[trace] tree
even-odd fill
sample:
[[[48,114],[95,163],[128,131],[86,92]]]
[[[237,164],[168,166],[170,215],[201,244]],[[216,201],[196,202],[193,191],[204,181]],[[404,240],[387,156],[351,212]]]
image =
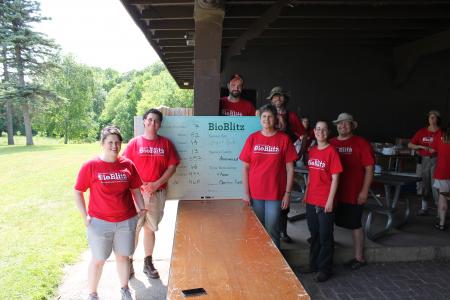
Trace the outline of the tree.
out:
[[[51,93],[34,82],[37,76],[42,74],[49,69],[52,65],[49,61],[54,57],[57,47],[54,42],[41,33],[34,31],[31,26],[32,24],[47,19],[41,16],[39,3],[33,0],[1,0],[0,4],[0,8],[3,13],[3,21],[5,29],[11,33],[9,42],[13,48],[11,55],[14,59],[9,69],[15,80],[10,85],[10,89],[7,93],[3,93],[3,99],[9,97],[19,104],[21,108],[23,116],[27,145],[33,145],[31,121],[31,112],[32,106],[39,103],[33,103],[41,99],[47,99]]]
[[[55,101],[49,105],[33,123],[36,128],[51,136],[64,137],[64,143],[67,144],[69,140],[91,140],[96,137],[98,126],[97,117],[94,111],[94,107],[96,103],[103,103],[103,99],[98,100],[96,97],[104,97],[104,93],[100,83],[95,80],[94,72],[93,68],[77,63],[72,56],[65,56],[56,63],[61,67],[50,71],[44,76],[42,81],[47,88],[52,90],[62,101]]]
[[[136,114],[136,107],[139,100],[141,98],[142,82],[138,77],[131,82],[125,80],[112,89],[108,94],[105,103],[105,108],[102,113],[100,120],[102,125],[113,124],[119,126],[125,140],[128,140],[133,137],[134,127],[133,119]]]
[[[4,10],[2,9],[0,11],[0,45],[1,53],[0,60],[2,64],[3,70],[3,79],[1,80],[0,93],[4,94],[6,88],[10,81],[10,77],[8,63],[10,59],[8,55],[11,44],[10,40],[11,36],[11,32],[6,25],[6,20],[4,16]],[[13,125],[12,106],[11,99],[0,99],[0,103],[4,102],[5,110],[5,120],[8,137],[8,145],[14,145],[14,134]],[[0,8],[4,8],[3,7],[3,1],[0,0]]]
[[[183,90],[178,87],[176,83],[170,75],[168,71],[165,69],[155,76],[152,76],[144,82],[143,86],[142,99],[139,101],[137,111],[139,114],[143,114],[147,110],[153,107],[157,107],[162,105],[170,107],[193,107],[193,94],[192,90]]]

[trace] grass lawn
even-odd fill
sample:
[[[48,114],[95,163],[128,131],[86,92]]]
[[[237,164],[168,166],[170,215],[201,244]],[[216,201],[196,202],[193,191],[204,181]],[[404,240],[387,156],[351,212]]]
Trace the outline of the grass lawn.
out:
[[[6,146],[6,136],[0,138],[0,205],[1,209],[0,220],[0,299],[48,299],[52,297],[61,279],[63,266],[76,261],[80,254],[87,246],[85,235],[85,229],[73,200],[73,187],[77,173],[82,163],[100,152],[100,144],[64,145],[54,140],[41,138],[35,140],[35,146],[26,147],[22,137],[16,138],[16,146]]]

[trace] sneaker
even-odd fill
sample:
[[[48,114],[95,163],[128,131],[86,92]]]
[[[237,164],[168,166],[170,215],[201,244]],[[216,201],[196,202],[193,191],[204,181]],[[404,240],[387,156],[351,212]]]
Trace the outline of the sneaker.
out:
[[[152,262],[152,256],[146,256],[144,260],[144,265],[143,272],[150,278],[156,279],[160,277],[158,272],[154,266]]]
[[[324,282],[328,280],[332,275],[330,271],[330,273],[320,272],[319,273],[317,277],[316,276],[316,281],[319,282]]]
[[[417,214],[417,216],[426,216],[428,215],[428,211],[423,209],[420,209]]]
[[[99,300],[98,294],[96,293],[92,293],[88,295],[87,300]]]
[[[130,260],[130,269],[129,278],[131,279],[134,275],[135,273],[133,265],[133,260],[132,258],[128,259]]]
[[[280,234],[280,238],[283,242],[287,243],[291,243],[293,242],[292,240],[287,233],[281,232]]]
[[[133,300],[133,298],[131,294],[131,292],[129,288],[122,287],[121,290],[121,300]]]
[[[437,222],[434,226],[434,228],[435,228],[441,231],[445,231],[447,228],[447,226],[445,225],[441,225],[438,223]]]

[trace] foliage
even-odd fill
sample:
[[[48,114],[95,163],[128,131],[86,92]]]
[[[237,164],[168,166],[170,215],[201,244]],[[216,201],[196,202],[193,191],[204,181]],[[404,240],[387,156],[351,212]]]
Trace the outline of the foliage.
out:
[[[50,103],[46,108],[36,119],[34,123],[36,129],[50,136],[59,137],[64,137],[65,144],[70,140],[92,140],[96,137],[98,130],[94,109],[100,110],[104,97],[104,93],[100,83],[95,80],[94,72],[90,67],[77,63],[72,56],[67,56],[62,58],[58,62],[59,68],[51,70],[42,79],[43,83],[54,91],[62,101]]]
[[[114,124],[120,127],[125,140],[129,140],[133,135],[133,119],[136,114],[136,106],[138,101],[141,97],[142,84],[140,80],[136,80],[132,82],[124,81],[111,90],[107,97],[105,104],[105,108],[101,116],[101,122],[102,126],[110,124]]]
[[[142,71],[135,71],[124,74],[120,83],[110,90],[105,101],[105,107],[102,113],[100,120],[101,125],[114,124],[120,127],[124,136],[125,140],[129,140],[133,135],[133,117],[142,114],[150,108],[157,107],[162,105],[170,107],[192,107],[193,103],[193,94],[191,90],[180,90],[170,75],[161,62],[156,62],[148,68]]]
[[[41,16],[39,2],[32,0],[2,0],[0,3],[0,20],[1,28],[0,33],[2,40],[2,62],[4,66],[8,71],[8,79],[5,73],[3,75],[4,82],[3,87],[0,91],[0,99],[4,101],[11,101],[20,107],[23,114],[25,131],[27,138],[27,145],[33,145],[31,123],[31,110],[38,105],[42,104],[39,100],[52,98],[45,96],[52,95],[50,91],[44,89],[34,81],[35,77],[44,74],[48,69],[52,67],[51,59],[56,53],[57,47],[53,41],[47,38],[44,34],[37,32],[32,29],[32,24],[40,22],[47,19]]]
[[[139,101],[137,109],[138,114],[143,114],[149,108],[161,106],[176,107],[193,107],[193,94],[192,90],[185,90],[179,89],[176,83],[172,78],[168,71],[164,69],[157,75],[152,76],[151,79],[144,81],[143,88],[142,99]]]

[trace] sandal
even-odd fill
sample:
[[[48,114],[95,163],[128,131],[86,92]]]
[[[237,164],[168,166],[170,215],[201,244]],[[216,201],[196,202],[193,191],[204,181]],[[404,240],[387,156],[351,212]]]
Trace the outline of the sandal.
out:
[[[434,228],[435,228],[439,230],[444,231],[448,228],[447,227],[446,225],[441,225],[438,223],[437,222],[434,226]]]
[[[345,267],[350,267],[358,261],[354,258],[348,261],[343,264]]]
[[[363,260],[365,261],[359,261],[355,259],[354,263],[350,265],[350,269],[355,270],[356,270],[366,265],[367,265],[367,261]]]

